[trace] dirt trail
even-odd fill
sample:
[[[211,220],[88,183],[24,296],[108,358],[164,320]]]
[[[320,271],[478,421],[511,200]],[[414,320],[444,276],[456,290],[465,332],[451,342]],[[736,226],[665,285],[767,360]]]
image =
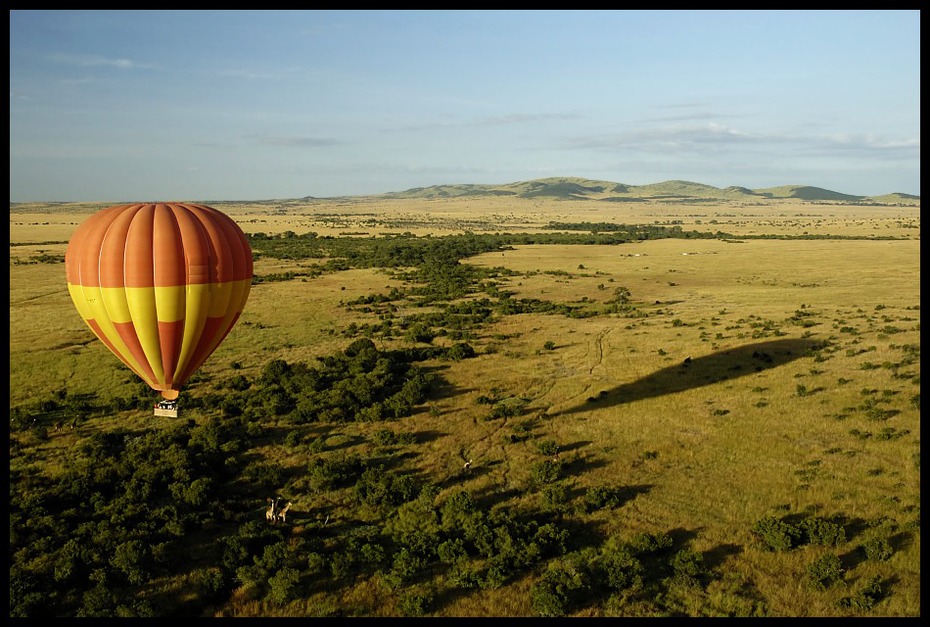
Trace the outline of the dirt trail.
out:
[[[595,339],[594,351],[595,353],[594,362],[589,369],[589,375],[593,375],[595,369],[602,365],[604,353],[604,346],[603,348],[604,339],[611,330],[610,327],[599,331]]]
[[[16,301],[11,301],[11,305],[15,305],[24,304],[47,298],[60,296],[63,292],[67,292],[67,288],[62,289],[58,289],[48,292],[38,293],[19,299]]]
[[[557,400],[547,407],[546,414],[560,413],[558,407],[564,407],[577,405],[581,399],[590,398],[596,385],[597,372],[603,365],[605,354],[605,343],[608,351],[607,337],[613,331],[612,326],[599,330],[593,339],[587,345],[587,351],[580,357],[577,370],[573,367],[569,369],[562,366],[561,371],[562,378],[576,378],[580,376],[583,381],[582,391],[565,398]],[[541,399],[551,393],[556,386],[558,380],[554,377],[543,392],[536,395],[536,399]]]

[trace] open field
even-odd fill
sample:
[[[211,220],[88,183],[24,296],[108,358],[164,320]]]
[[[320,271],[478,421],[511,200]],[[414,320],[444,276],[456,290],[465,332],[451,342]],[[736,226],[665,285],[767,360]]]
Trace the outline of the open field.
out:
[[[708,573],[699,584],[663,583],[656,601],[623,593],[580,601],[567,613],[579,616],[718,615],[915,617],[920,615],[920,268],[920,206],[868,206],[782,201],[686,206],[655,202],[619,204],[492,198],[282,201],[278,204],[208,203],[232,216],[247,233],[315,232],[322,236],[363,238],[406,233],[434,238],[462,234],[551,233],[550,223],[656,224],[734,236],[716,239],[658,239],[613,245],[521,244],[469,257],[461,262],[485,271],[504,269],[492,282],[514,300],[538,300],[599,314],[582,316],[534,312],[496,315],[465,337],[477,354],[469,359],[427,361],[443,383],[413,414],[393,421],[290,422],[283,416],[267,415],[251,453],[283,469],[273,490],[291,500],[289,547],[313,540],[327,520],[335,541],[357,528],[379,524],[381,512],[347,507],[345,491],[320,491],[308,478],[308,464],[326,455],[386,456],[385,447],[373,444],[383,428],[413,435],[417,443],[402,448],[397,468],[439,488],[440,498],[463,488],[493,508],[534,513],[574,529],[590,551],[641,534],[668,534],[676,546],[700,555]],[[136,388],[124,368],[89,332],[69,301],[61,262],[70,233],[98,206],[16,207],[10,212],[11,409],[53,397],[56,392],[117,398]],[[361,335],[347,330],[377,324],[387,310],[357,306],[360,298],[414,287],[397,269],[370,267],[300,276],[319,259],[285,260],[262,254],[254,263],[257,277],[295,271],[299,278],[255,283],[241,320],[191,384],[194,397],[239,374],[258,380],[269,361],[308,362],[339,352]],[[215,616],[394,616],[412,613],[409,600],[379,573],[365,571],[340,586],[309,583],[285,603],[276,603],[244,585],[210,606]],[[432,570],[412,588],[430,591],[426,616],[537,616],[533,589],[548,567],[542,562],[499,586],[454,587],[447,572]],[[131,410],[87,419],[78,429],[38,436],[11,429],[11,471],[55,474],[74,461],[79,443],[106,430],[166,428],[172,421]],[[811,543],[773,551],[753,526],[769,516],[792,522],[812,517],[841,523],[846,536],[832,547]],[[548,441],[557,443],[565,494],[558,508],[538,474]],[[830,552],[841,558],[844,580],[822,589],[809,585],[811,564]],[[621,487],[621,503],[587,510],[579,505],[593,488]],[[882,593],[873,606],[843,604],[868,582],[879,581]],[[156,601],[184,591],[184,580],[156,585],[145,594]],[[425,310],[410,299],[395,302],[394,319],[413,318]],[[371,334],[380,351],[412,345],[406,337]],[[879,560],[863,549],[879,533],[891,552]],[[488,398],[494,407],[511,401],[517,412],[489,417]],[[204,423],[217,414],[198,407],[183,416]],[[627,293],[622,309],[606,310],[620,290]],[[438,333],[431,346],[453,345],[451,336]],[[463,300],[494,296],[485,287]],[[472,472],[462,475],[465,459],[473,460]],[[254,515],[260,518],[265,504],[256,500]]]
[[[321,235],[402,233],[431,234],[537,231],[552,222],[612,222],[632,224],[677,223],[687,230],[722,231],[738,235],[767,234],[833,233],[847,235],[916,237],[919,233],[920,206],[824,204],[782,199],[754,203],[678,204],[658,201],[624,204],[584,201],[482,197],[478,198],[461,197],[448,199],[421,199],[385,200],[375,198],[268,202],[264,203],[232,202],[206,203],[235,218],[245,232],[279,233],[290,230],[299,233],[314,231]],[[11,242],[65,241],[84,217],[109,204],[76,203],[54,206],[25,204],[12,207],[10,219]]]

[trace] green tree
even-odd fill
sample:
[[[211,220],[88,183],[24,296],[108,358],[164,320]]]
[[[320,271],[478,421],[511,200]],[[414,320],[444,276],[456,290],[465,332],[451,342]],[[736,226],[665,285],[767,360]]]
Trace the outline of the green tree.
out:
[[[298,597],[299,572],[295,569],[290,567],[283,567],[274,575],[268,580],[269,590],[267,597],[271,602],[280,605],[285,605]]]

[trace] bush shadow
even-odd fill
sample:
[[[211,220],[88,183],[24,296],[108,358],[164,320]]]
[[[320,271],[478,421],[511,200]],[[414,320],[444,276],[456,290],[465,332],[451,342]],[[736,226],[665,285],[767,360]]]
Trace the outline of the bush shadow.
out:
[[[703,555],[704,562],[709,569],[716,569],[721,567],[728,558],[740,554],[744,551],[744,546],[730,543],[728,544],[720,544],[704,552]]]

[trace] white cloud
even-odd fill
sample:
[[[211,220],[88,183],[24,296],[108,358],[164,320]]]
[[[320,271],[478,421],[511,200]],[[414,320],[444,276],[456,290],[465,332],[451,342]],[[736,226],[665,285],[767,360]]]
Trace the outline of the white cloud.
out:
[[[647,153],[658,153],[702,151],[749,150],[829,155],[840,157],[849,156],[869,156],[878,159],[919,159],[920,141],[916,138],[893,138],[870,135],[840,134],[787,134],[748,132],[729,126],[711,122],[699,125],[668,125],[600,136],[587,135],[566,140],[561,143],[560,148],[574,150],[639,151]]]
[[[94,55],[54,54],[49,57],[51,61],[56,63],[80,67],[110,67],[127,70],[146,69],[154,69],[156,66],[149,64],[140,64],[129,59],[117,58],[110,58]]]

